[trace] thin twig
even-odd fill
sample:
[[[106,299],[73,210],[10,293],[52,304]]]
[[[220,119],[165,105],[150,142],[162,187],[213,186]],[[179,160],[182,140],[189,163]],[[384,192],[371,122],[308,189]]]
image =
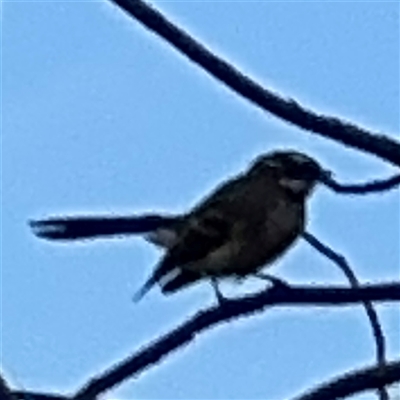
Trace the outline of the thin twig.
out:
[[[60,395],[58,394],[50,394],[42,393],[27,391],[14,391],[12,392],[16,399],[21,400],[69,400],[69,397]]]
[[[400,173],[389,178],[384,179],[380,180],[376,180],[364,183],[356,184],[342,184],[332,179],[326,179],[322,182],[328,187],[331,188],[334,192],[342,194],[359,194],[363,195],[373,193],[378,193],[391,190],[397,188],[400,184]]]
[[[307,232],[303,232],[303,237],[312,247],[332,261],[340,268],[347,278],[350,284],[353,289],[357,289],[361,286],[356,276],[344,257],[333,250],[318,239],[313,235]],[[386,355],[385,357],[386,350],[385,339],[379,320],[378,315],[373,306],[372,302],[364,299],[363,304],[370,322],[372,328],[373,336],[375,339],[377,364],[383,372],[386,364]],[[384,387],[379,387],[379,395],[381,400],[389,400],[388,393]]]
[[[400,381],[400,360],[386,363],[383,375],[380,370],[376,365],[371,367],[349,372],[340,377],[323,384],[309,392],[299,396],[292,400],[333,400],[346,398],[359,393],[379,387],[387,386]]]
[[[186,32],[169,21],[159,12],[141,0],[111,0],[148,29],[164,39],[172,46],[215,78],[240,95],[264,110],[282,119],[303,129],[365,152],[373,154],[400,167],[400,143],[393,138],[377,133],[370,132],[366,129],[336,117],[321,115],[300,105],[296,100],[285,98],[265,88],[213,53]]]
[[[277,285],[254,294],[235,299],[228,299],[221,305],[202,310],[170,332],[138,350],[129,357],[95,377],[91,378],[76,394],[74,399],[79,400],[96,397],[129,378],[135,377],[151,366],[158,363],[171,352],[190,343],[200,333],[218,324],[226,323],[233,319],[248,316],[272,306],[302,305],[335,306],[354,303],[367,300],[374,301],[400,301],[400,283],[392,283],[383,285],[365,286],[356,290],[340,287],[313,286],[313,287]]]

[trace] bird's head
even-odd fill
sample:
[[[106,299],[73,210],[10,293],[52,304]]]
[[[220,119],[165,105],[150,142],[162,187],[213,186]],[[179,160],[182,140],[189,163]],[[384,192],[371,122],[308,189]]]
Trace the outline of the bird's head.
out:
[[[249,173],[253,173],[272,174],[277,180],[279,185],[297,197],[303,198],[309,195],[317,183],[327,181],[331,176],[331,172],[323,169],[317,161],[304,153],[292,150],[278,150],[260,156],[255,160],[250,168]]]

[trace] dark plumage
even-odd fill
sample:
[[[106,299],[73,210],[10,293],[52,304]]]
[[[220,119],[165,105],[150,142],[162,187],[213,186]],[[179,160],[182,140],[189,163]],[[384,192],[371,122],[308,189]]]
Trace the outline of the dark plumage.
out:
[[[328,175],[315,160],[301,153],[293,151],[275,151],[259,157],[255,160],[247,171],[224,183],[186,214],[177,216],[152,214],[132,217],[75,217],[53,218],[31,222],[35,234],[40,237],[53,240],[71,240],[113,235],[146,234],[147,240],[165,249],[165,254],[137,295],[137,299],[142,298],[155,283],[159,283],[164,293],[172,293],[205,277],[219,278],[228,276],[241,277],[257,273],[265,265],[270,264],[286,252],[304,230],[306,201],[318,181],[325,179]]]

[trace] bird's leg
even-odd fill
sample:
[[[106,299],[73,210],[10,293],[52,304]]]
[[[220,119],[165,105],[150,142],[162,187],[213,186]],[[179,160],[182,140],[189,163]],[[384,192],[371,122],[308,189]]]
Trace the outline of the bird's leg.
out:
[[[289,284],[285,281],[272,275],[260,272],[259,272],[252,274],[256,277],[263,280],[267,280],[267,281],[271,282],[273,287],[285,288],[289,287]]]
[[[226,300],[218,286],[218,281],[216,277],[212,276],[211,279],[211,283],[213,288],[216,295],[217,300],[219,305],[222,305]]]

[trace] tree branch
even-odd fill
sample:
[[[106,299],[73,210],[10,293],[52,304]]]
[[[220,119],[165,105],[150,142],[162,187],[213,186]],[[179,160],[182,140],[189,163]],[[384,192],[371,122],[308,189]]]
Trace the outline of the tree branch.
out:
[[[17,397],[13,394],[8,385],[6,381],[3,377],[4,376],[0,375],[0,399],[3,400],[17,400]]]
[[[288,305],[303,305],[326,306],[352,304],[367,300],[372,301],[400,301],[400,282],[387,284],[364,286],[356,290],[340,287],[315,286],[311,288],[302,286],[275,286],[257,293],[235,299],[229,299],[220,306],[215,306],[201,311],[173,330],[155,341],[139,349],[136,353],[107,370],[100,375],[89,380],[76,394],[74,399],[79,400],[96,397],[127,379],[138,375],[152,365],[158,363],[171,352],[189,343],[200,333],[214,326],[231,320],[240,317],[248,316],[261,311],[268,307]]]
[[[56,395],[50,394],[40,393],[23,390],[12,390],[9,386],[1,374],[0,376],[0,400],[68,400],[67,396]]]
[[[42,393],[27,391],[14,391],[12,392],[16,399],[21,400],[69,400],[69,397],[60,395],[58,394],[50,394]]]
[[[373,193],[388,191],[397,188],[400,184],[400,174],[397,174],[392,177],[380,180],[376,180],[364,183],[356,184],[342,184],[332,179],[324,179],[323,182],[327,187],[331,188],[334,192],[342,194],[359,194],[363,195]]]
[[[203,45],[191,37],[186,32],[169,21],[159,12],[140,0],[110,0],[121,8],[129,15],[139,21],[148,29],[164,39],[172,46],[215,78],[240,95],[264,110],[284,120],[301,128],[346,145],[377,156],[400,167],[400,143],[392,138],[381,134],[371,132],[366,129],[336,117],[320,115],[309,109],[303,107],[293,99],[286,99],[271,91],[264,88],[221,58],[215,55]]]
[[[400,381],[400,360],[389,362],[385,367],[383,375],[378,367],[376,366],[349,372],[342,376],[334,379],[305,394],[299,396],[292,400],[332,400],[345,398],[364,391],[376,389],[378,387],[387,386]]]
[[[311,246],[338,266],[347,278],[352,288],[356,290],[360,287],[357,277],[344,257],[327,246],[320,241],[314,236],[308,232],[304,232],[303,237]],[[380,367],[383,374],[386,363],[386,355],[385,357],[386,350],[385,337],[382,328],[380,324],[378,315],[373,306],[372,302],[364,299],[363,304],[372,329],[373,336],[376,344],[376,355],[377,365]],[[380,400],[388,400],[389,398],[387,391],[383,386],[378,388]]]

